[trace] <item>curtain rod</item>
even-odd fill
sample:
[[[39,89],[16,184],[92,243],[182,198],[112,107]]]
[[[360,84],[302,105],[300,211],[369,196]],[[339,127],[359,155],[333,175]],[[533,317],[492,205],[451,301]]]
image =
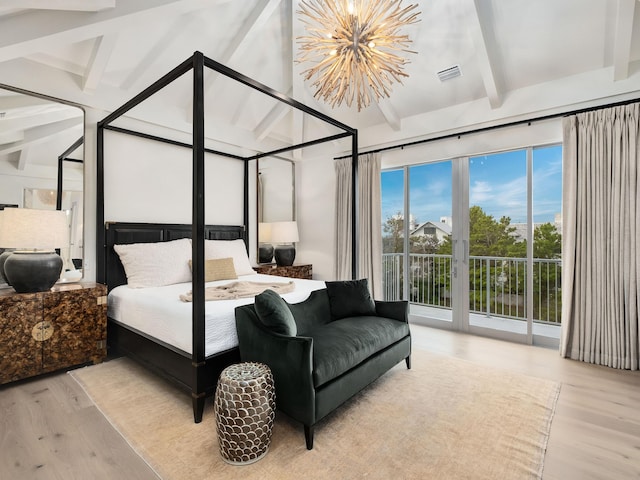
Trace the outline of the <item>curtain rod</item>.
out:
[[[505,128],[519,125],[548,120],[598,110],[626,105],[640,101],[640,98],[627,100],[604,105],[591,107],[565,112],[526,119],[464,131],[439,136],[405,143],[402,144],[383,147],[358,153],[359,156],[369,154],[415,146],[421,144],[457,137],[459,138],[464,135],[480,133],[501,128]],[[333,158],[336,160],[351,158],[351,154]]]

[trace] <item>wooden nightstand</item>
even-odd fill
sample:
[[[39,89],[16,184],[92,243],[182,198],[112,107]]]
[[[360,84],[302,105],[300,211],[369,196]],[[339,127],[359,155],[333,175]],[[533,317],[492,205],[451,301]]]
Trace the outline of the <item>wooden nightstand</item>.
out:
[[[79,283],[53,286],[52,291],[20,294],[10,289],[0,290],[0,384],[90,362],[99,363],[106,357],[106,329],[107,317],[106,286],[93,283]]]
[[[253,267],[256,272],[260,274],[275,275],[279,276],[303,279],[312,279],[312,264],[306,264],[287,266],[278,266],[275,264],[264,264]]]

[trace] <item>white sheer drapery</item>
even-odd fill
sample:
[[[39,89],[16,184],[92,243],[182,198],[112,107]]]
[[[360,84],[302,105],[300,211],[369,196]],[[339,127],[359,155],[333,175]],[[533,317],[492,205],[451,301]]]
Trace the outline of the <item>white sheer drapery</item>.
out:
[[[638,249],[640,210],[638,206],[640,199],[638,167],[639,160],[640,104],[635,104],[593,111],[565,118],[563,124],[564,145],[563,150],[563,271],[562,291],[563,295],[561,355],[586,362],[618,368],[637,370],[639,363],[639,318],[640,294],[639,287],[640,261]]]
[[[351,183],[352,171],[351,158],[336,159],[334,165],[336,177],[335,205],[336,239],[335,280],[346,280],[352,278],[351,272],[352,258],[351,240],[352,236],[352,187]]]
[[[367,154],[359,157],[358,163],[357,180],[358,189],[357,196],[357,227],[358,231],[357,260],[358,267],[357,278],[368,278],[371,291],[374,298],[381,298],[382,293],[381,270],[382,249],[381,224],[380,156],[376,154]],[[351,187],[352,171],[351,158],[335,160],[336,182],[336,279],[351,279],[351,208],[352,196]]]

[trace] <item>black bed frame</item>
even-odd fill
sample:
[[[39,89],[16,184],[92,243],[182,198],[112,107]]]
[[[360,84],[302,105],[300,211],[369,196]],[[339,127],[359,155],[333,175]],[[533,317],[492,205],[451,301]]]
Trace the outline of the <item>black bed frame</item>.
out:
[[[135,360],[176,385],[192,394],[195,422],[201,421],[206,397],[214,393],[217,379],[221,371],[227,366],[239,361],[239,350],[235,348],[205,357],[197,371],[198,379],[194,375],[191,354],[118,322],[108,317],[108,342],[113,355],[125,355]],[[116,287],[127,283],[125,271],[113,246],[117,244],[146,243],[191,238],[192,231],[191,225],[177,224],[117,223],[108,222],[106,226],[106,245],[107,267],[105,280],[109,291]],[[212,240],[228,240],[241,239],[247,242],[246,231],[243,226],[227,226],[205,225],[205,238]]]
[[[249,162],[254,160],[345,138],[351,136],[352,182],[352,274],[357,272],[356,248],[357,240],[357,210],[356,201],[358,154],[358,138],[356,130],[273,89],[206,57],[200,52],[195,52],[192,56],[102,120],[97,124],[96,245],[96,280],[113,287],[109,275],[118,275],[114,262],[120,262],[112,252],[114,243],[124,243],[162,241],[188,236],[192,238],[192,293],[192,354],[187,363],[184,353],[145,335],[111,321],[107,339],[109,347],[122,351],[166,377],[191,390],[195,422],[201,421],[206,396],[214,392],[220,368],[238,361],[237,350],[225,352],[214,359],[205,358],[204,332],[205,320],[204,240],[220,227],[205,227],[205,188],[204,181],[205,152],[244,161],[244,202],[243,237],[248,244],[249,232]],[[104,164],[105,130],[139,137],[191,149],[193,153],[192,174],[192,223],[188,225],[158,225],[110,223],[105,225],[104,210]],[[205,67],[339,129],[341,133],[245,157],[206,148],[204,124],[204,71]],[[193,72],[192,144],[188,144],[112,125],[120,117],[189,71]]]

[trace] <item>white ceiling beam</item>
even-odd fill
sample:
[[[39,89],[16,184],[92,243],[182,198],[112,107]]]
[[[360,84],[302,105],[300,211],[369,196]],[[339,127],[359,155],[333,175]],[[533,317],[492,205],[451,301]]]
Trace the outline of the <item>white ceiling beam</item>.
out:
[[[614,82],[628,78],[633,33],[633,28],[636,0],[618,0],[617,7],[616,23],[613,55],[614,77]]]
[[[261,0],[250,12],[247,18],[243,21],[239,30],[237,30],[226,49],[216,58],[216,62],[226,65],[232,64],[235,57],[241,53],[243,48],[247,47],[250,41],[254,39],[257,30],[266,23],[281,0]],[[203,89],[205,98],[207,97],[207,93],[214,89],[216,83],[220,77],[220,73],[213,71],[208,71],[205,77]],[[187,120],[191,122],[192,112],[192,98],[189,98],[185,112]],[[243,96],[243,101],[247,101],[247,96]]]
[[[18,153],[17,168],[17,170],[21,171],[25,170],[27,165],[29,164],[30,154],[29,155],[30,150],[29,146],[25,145]]]
[[[162,58],[162,54],[178,41],[191,35],[195,24],[200,18],[197,12],[192,12],[176,17],[172,27],[168,29],[165,33],[152,47],[143,58],[138,59],[136,65],[129,73],[120,86],[123,90],[142,90],[139,87],[144,79],[144,74],[157,62]]]
[[[116,45],[118,36],[117,34],[110,34],[101,36],[96,38],[93,47],[90,59],[87,65],[83,79],[83,86],[82,88],[84,92],[93,92],[98,85],[108,64],[109,59]]]
[[[23,132],[19,130],[3,131],[0,127],[0,145],[15,143],[23,140],[24,138]]]
[[[389,125],[394,131],[401,131],[401,119],[397,113],[391,102],[388,98],[382,98],[376,103],[379,110],[382,114]]]
[[[235,34],[233,38],[225,50],[217,59],[218,62],[227,65],[233,64],[234,59],[243,52],[244,49],[249,46],[262,26],[264,26],[280,3],[281,0],[264,0],[252,9],[248,17],[243,21],[240,29]],[[206,77],[204,88],[205,94],[212,88],[219,76],[216,71]]]
[[[281,102],[278,102],[257,125],[254,130],[255,138],[260,141],[265,139],[270,134],[277,123],[287,114],[291,107],[288,106]]]
[[[488,3],[479,4],[483,0],[468,0],[472,4],[471,13],[468,17],[470,22],[468,30],[475,47],[476,59],[490,105],[494,109],[500,107],[502,103],[502,95],[499,86],[496,64],[492,52],[497,51],[496,42],[492,32],[490,19],[485,16],[491,12],[487,9]]]
[[[165,16],[180,15],[194,10],[211,7],[211,0],[128,0],[118,2],[115,8],[104,10],[90,15],[80,12],[46,11],[36,10],[17,16],[10,16],[0,20],[0,62],[27,56],[35,53],[50,51],[57,48],[110,33],[115,33],[123,28],[123,21],[134,23],[139,22],[148,22],[150,18],[159,15]],[[229,0],[217,0],[220,2]]]
[[[12,116],[8,115],[4,118],[0,119],[0,131],[5,132],[26,130],[43,125],[54,123],[69,119],[74,119],[77,124],[82,124],[84,115],[81,109],[64,105],[59,108],[51,108],[47,106],[46,112],[38,109],[18,115]],[[8,110],[9,114],[12,111]]]
[[[22,141],[6,145],[0,147],[0,154],[6,154],[21,150],[27,145],[39,143],[46,140],[51,137],[58,135],[62,132],[71,128],[78,127],[82,128],[82,123],[75,119],[67,119],[62,121],[45,125],[40,127],[32,128],[24,132],[24,138]]]
[[[0,8],[38,9],[47,10],[81,11],[90,12],[95,12],[116,7],[116,0],[0,0]]]

